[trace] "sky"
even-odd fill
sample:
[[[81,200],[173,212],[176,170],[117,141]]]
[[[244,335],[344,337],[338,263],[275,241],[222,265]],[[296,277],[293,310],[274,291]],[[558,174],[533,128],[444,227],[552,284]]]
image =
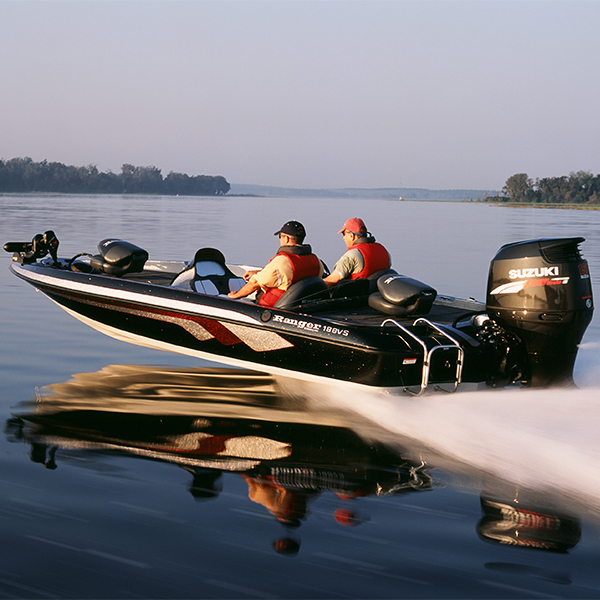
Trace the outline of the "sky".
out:
[[[600,0],[516,1],[241,0],[237,1],[0,0],[0,159],[23,157],[78,166],[94,164],[102,171],[119,172],[124,162],[194,175],[223,175],[229,182],[301,188],[386,187],[500,190],[510,175],[526,172],[531,178],[556,177],[582,170],[600,174]]]

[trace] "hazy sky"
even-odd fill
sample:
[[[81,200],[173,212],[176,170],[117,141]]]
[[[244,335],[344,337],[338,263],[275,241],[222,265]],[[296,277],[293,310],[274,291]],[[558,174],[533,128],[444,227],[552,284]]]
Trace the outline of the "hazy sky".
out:
[[[600,173],[600,1],[341,1],[171,1],[54,1],[0,0],[0,158],[25,157],[77,165],[96,164],[100,170],[119,172],[123,163],[160,168],[165,176],[171,171],[225,176],[229,182],[298,187],[403,187],[500,189],[511,174],[525,172],[532,178],[561,176],[580,169]]]

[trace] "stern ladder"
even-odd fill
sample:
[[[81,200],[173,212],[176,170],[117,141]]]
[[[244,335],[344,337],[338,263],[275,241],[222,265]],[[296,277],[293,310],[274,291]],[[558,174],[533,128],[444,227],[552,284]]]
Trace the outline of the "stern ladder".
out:
[[[449,393],[455,392],[461,382],[464,357],[464,351],[458,342],[451,336],[435,324],[424,318],[419,318],[413,322],[413,326],[422,325],[426,325],[450,342],[446,344],[437,344],[429,350],[424,340],[393,319],[387,319],[382,323],[382,327],[387,324],[391,324],[397,327],[417,342],[423,350],[423,362],[422,377],[419,391],[416,391],[405,386],[404,391],[414,395],[420,395],[426,390],[429,385],[431,362],[433,354],[441,350],[457,350],[456,369],[454,379],[454,385],[452,390],[447,390],[437,385],[433,389],[437,391],[443,391]]]

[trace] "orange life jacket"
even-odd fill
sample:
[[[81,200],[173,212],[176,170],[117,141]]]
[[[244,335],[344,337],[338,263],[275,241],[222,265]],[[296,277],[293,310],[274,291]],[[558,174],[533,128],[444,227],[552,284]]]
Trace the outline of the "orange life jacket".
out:
[[[389,255],[384,246],[376,242],[370,243],[362,243],[352,246],[352,249],[358,249],[363,257],[364,265],[363,269],[359,272],[351,275],[352,280],[361,278],[365,278],[378,271],[389,268],[390,264],[390,260]]]
[[[314,254],[301,255],[289,253],[284,250],[280,250],[276,255],[283,255],[290,260],[293,274],[290,285],[304,278],[314,276],[319,276],[321,267],[320,259]],[[262,306],[274,306],[279,299],[287,290],[274,287],[265,290],[257,303]]]

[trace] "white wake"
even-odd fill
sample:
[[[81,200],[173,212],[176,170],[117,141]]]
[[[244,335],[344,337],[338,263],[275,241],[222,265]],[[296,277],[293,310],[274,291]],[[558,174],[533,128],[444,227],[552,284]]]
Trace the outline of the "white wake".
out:
[[[581,347],[575,377],[579,388],[540,390],[521,389],[425,395],[419,397],[391,396],[373,392],[349,394],[334,387],[328,388],[325,400],[332,405],[357,414],[376,425],[385,435],[385,442],[393,446],[395,438],[400,447],[409,438],[417,445],[476,472],[493,476],[517,486],[550,493],[567,506],[577,506],[600,516],[600,353],[597,346]]]

